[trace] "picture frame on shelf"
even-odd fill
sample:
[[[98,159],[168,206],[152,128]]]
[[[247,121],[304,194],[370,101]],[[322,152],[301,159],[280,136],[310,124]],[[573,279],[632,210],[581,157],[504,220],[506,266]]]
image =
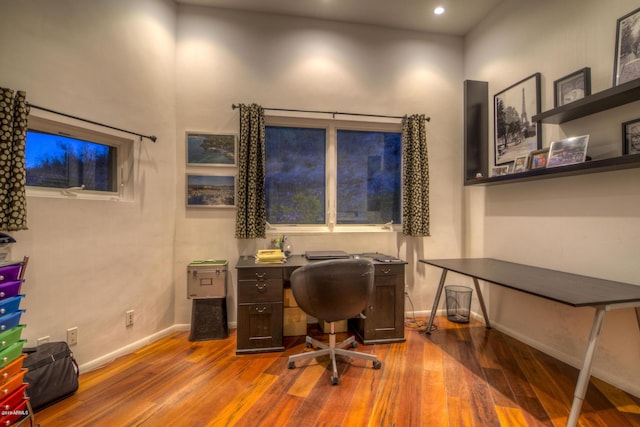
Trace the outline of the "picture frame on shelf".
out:
[[[622,123],[623,149],[623,155],[634,154],[640,154],[640,118]]]
[[[586,67],[561,78],[554,82],[554,107],[556,108],[562,106],[591,95],[591,83],[590,68]]]
[[[528,155],[523,155],[525,156],[520,156],[515,159],[514,161],[512,173],[519,173],[524,172],[527,170],[528,164]]]
[[[582,135],[584,136],[572,137],[552,142],[550,146],[547,162],[547,168],[563,166],[584,162],[586,158],[587,147],[589,139],[589,135]]]
[[[614,77],[613,86],[617,86],[635,79],[640,78],[640,7],[617,20],[616,33],[616,40],[614,64]]]
[[[216,175],[186,174],[186,205],[189,209],[191,207],[202,208],[234,208],[236,205],[236,175]]]
[[[532,170],[538,169],[542,169],[546,168],[547,164],[547,159],[549,152],[549,147],[540,149],[530,152],[529,157],[528,165],[527,169]]]
[[[508,175],[510,170],[510,165],[506,165],[496,166],[492,168],[491,175],[491,177],[501,176]]]
[[[541,134],[538,123],[531,121],[531,117],[540,113],[540,87],[541,73],[536,73],[501,91],[494,95],[494,165],[499,165],[513,162],[516,157],[522,156],[541,147]]]
[[[204,166],[235,167],[237,164],[237,138],[235,134],[228,134],[224,133],[220,134],[201,132],[186,132],[186,150],[187,166]]]

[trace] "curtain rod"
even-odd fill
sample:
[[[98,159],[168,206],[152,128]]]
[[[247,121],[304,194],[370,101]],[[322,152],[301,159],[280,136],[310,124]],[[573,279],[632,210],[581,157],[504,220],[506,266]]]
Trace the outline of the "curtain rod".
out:
[[[146,138],[150,140],[155,143],[157,141],[157,137],[154,135],[144,135],[136,132],[130,131],[112,126],[91,120],[64,113],[47,108],[27,103],[29,107],[63,116],[66,117],[85,122],[99,126],[115,130],[134,135],[139,136],[142,140],[142,138]]]
[[[401,116],[380,115],[374,114],[353,113],[341,112],[322,111],[312,110],[289,109],[277,108],[269,108],[265,107],[262,109],[267,110],[277,111],[296,112],[313,113],[322,114],[332,114],[334,119],[336,115],[346,115],[357,116],[374,117],[389,118],[398,119],[402,119],[405,117]],[[233,111],[241,106],[238,104],[232,104]],[[425,121],[430,122],[431,118],[426,116]]]

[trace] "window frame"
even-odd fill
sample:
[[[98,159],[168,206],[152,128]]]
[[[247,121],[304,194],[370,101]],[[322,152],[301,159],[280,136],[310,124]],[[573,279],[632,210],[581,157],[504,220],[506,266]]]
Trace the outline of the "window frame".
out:
[[[402,134],[402,124],[393,119],[387,121],[383,118],[376,122],[359,120],[324,119],[275,115],[265,115],[265,126],[291,127],[325,129],[326,135],[325,186],[325,224],[267,224],[267,233],[345,233],[401,231],[402,224],[337,224],[337,134],[339,130],[397,133]],[[399,190],[403,191],[403,184],[402,173],[400,173],[401,186]],[[400,168],[402,170],[402,158]]]
[[[86,127],[80,127],[65,122],[48,119],[39,116],[29,115],[27,130],[32,131],[64,136],[84,141],[112,147],[116,149],[115,182],[116,191],[106,191],[67,189],[55,187],[32,186],[26,185],[26,196],[77,199],[109,200],[114,201],[128,201],[133,200],[133,151],[134,141],[117,135],[102,132]]]

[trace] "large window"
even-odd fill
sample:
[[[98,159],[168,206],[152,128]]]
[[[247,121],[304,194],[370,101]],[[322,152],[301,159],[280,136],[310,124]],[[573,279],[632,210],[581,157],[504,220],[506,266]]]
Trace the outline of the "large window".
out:
[[[62,189],[62,194],[77,195],[79,191],[112,196],[118,195],[125,170],[127,141],[120,138],[36,117],[30,117],[25,154],[26,154],[26,183],[28,187],[42,189]],[[71,189],[77,193],[64,192]]]
[[[400,125],[350,122],[288,119],[280,117],[267,119],[265,143],[266,159],[266,195],[267,221],[273,225],[347,227],[401,222],[401,144]]]

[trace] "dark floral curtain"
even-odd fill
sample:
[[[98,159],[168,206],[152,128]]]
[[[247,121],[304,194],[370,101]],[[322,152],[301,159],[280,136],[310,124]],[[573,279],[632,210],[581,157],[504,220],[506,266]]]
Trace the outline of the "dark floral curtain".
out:
[[[429,191],[429,168],[426,135],[426,116],[416,114],[411,116],[405,116],[402,123],[402,147],[403,169],[403,234],[410,236],[430,236]]]
[[[29,110],[26,100],[26,93],[22,91],[15,92],[10,89],[0,88],[0,231],[27,230],[26,217],[26,207],[25,186],[26,182],[25,155],[27,122]]]
[[[242,239],[266,238],[265,176],[265,130],[264,111],[262,107],[256,104],[246,105],[240,104],[240,131],[238,151],[238,164],[239,170],[237,196],[237,210],[235,238]]]

